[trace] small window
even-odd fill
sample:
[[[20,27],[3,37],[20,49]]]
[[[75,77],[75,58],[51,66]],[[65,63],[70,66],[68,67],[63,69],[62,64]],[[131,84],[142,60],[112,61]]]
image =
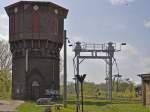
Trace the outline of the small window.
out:
[[[23,23],[23,31],[26,33],[31,33],[32,31],[32,13],[28,13],[26,10],[24,13],[25,16],[22,18],[24,18]]]
[[[16,88],[16,94],[20,94],[20,88]]]

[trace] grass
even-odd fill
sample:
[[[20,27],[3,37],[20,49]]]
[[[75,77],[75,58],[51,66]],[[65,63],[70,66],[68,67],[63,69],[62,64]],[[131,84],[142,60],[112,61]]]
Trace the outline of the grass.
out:
[[[0,100],[11,100],[11,93],[4,93],[6,94],[0,95]]]
[[[127,98],[120,99],[122,98],[113,99],[113,101],[111,102],[104,100],[92,98],[89,98],[84,101],[85,106],[84,107],[84,112],[150,112],[150,110],[146,108],[143,106],[142,105],[139,101],[140,100],[134,99],[125,99]],[[37,106],[34,102],[26,102],[20,106],[17,110],[19,110],[16,112],[44,112],[45,107],[41,107]],[[75,104],[76,102],[72,100],[68,101],[68,106],[67,108],[63,108],[62,107],[61,112],[75,112],[76,108]],[[53,107],[53,112],[55,112],[55,110]]]
[[[17,108],[17,112],[44,112],[45,107],[44,109],[44,107],[40,107],[38,106],[33,102],[27,101],[29,102],[26,102]]]

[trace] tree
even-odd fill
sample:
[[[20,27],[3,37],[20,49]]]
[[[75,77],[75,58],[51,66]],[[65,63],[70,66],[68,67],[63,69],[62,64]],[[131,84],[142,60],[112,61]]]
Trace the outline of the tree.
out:
[[[10,96],[11,88],[11,78],[10,71],[7,70],[9,69],[1,69],[0,72],[0,92],[1,90],[0,95],[2,97],[7,96],[9,94]]]
[[[9,49],[9,43],[7,41],[1,40],[0,41],[0,97],[6,98],[7,96],[7,98],[10,97],[11,91],[11,71],[12,61],[12,57],[11,53]]]
[[[0,71],[2,69],[6,69],[11,70],[12,62],[12,57],[11,53],[9,49],[10,47],[9,48],[9,43],[8,42],[4,40],[0,40]]]

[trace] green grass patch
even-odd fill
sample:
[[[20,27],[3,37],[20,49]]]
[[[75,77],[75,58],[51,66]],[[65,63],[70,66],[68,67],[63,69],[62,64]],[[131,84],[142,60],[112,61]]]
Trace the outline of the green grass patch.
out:
[[[84,112],[150,112],[150,110],[144,107],[139,100],[140,99],[133,99],[121,98],[123,99],[119,98],[113,99],[113,101],[112,102],[105,100],[97,99],[93,98],[89,98],[84,100]],[[36,105],[35,103],[31,102],[26,102],[20,106],[17,110],[19,110],[16,112],[44,112],[45,107],[41,107]],[[61,112],[76,112],[76,107],[75,103],[77,103],[73,100],[69,100],[68,102],[68,106],[67,108],[63,108],[62,107]],[[53,108],[53,112],[56,112],[55,109],[56,108]]]
[[[0,100],[11,100],[11,92],[7,92],[0,95]]]
[[[31,101],[27,102],[26,102],[21,105],[17,108],[17,112],[44,112],[44,109],[46,108],[38,106],[33,102],[29,102]]]

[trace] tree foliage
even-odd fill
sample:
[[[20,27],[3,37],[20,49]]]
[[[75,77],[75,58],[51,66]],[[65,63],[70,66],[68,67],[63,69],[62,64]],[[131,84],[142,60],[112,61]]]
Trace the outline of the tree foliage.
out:
[[[0,97],[5,98],[6,98],[10,97],[11,91],[11,75],[9,70],[7,69],[1,69],[0,72]]]
[[[6,98],[10,97],[11,91],[11,74],[12,58],[11,53],[9,49],[9,43],[7,41],[1,40],[0,41],[0,97],[2,98]]]
[[[90,82],[85,82],[84,85],[84,96],[87,97],[93,97],[106,98],[107,94],[107,85],[105,83],[97,84]],[[123,82],[119,82],[118,88],[118,92],[116,92],[116,89],[113,89],[113,97],[134,97],[136,96],[135,89],[136,86],[135,85],[133,82],[125,82],[121,81]],[[76,95],[75,90],[75,84],[73,83],[68,83],[68,95],[74,96]],[[115,84],[117,83],[115,81],[114,86],[116,86]]]

